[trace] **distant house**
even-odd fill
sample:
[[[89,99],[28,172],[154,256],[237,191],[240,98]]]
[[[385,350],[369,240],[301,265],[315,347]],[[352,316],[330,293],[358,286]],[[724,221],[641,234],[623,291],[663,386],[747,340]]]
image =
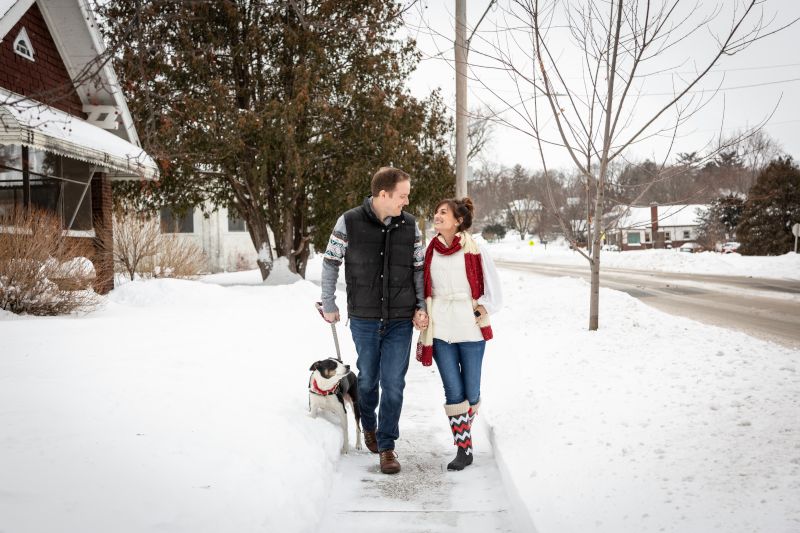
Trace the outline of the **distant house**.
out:
[[[119,179],[154,179],[158,173],[156,164],[142,149],[129,111],[110,63],[100,61],[104,48],[93,14],[84,0],[0,0],[0,227],[4,217],[34,207],[49,210],[57,214],[68,237],[91,241],[97,278],[95,290],[107,293],[113,286],[113,269],[111,261],[96,261],[107,256],[109,247],[96,244],[98,240],[110,244],[112,236],[111,181]]]
[[[611,229],[606,232],[606,243],[619,245],[621,250],[639,250],[657,248],[677,248],[687,242],[696,242],[700,216],[708,207],[701,204],[680,204],[659,206],[654,204],[645,207],[629,206],[621,206],[609,213],[607,220],[616,220]]]
[[[538,226],[538,222],[541,214],[542,204],[536,200],[529,198],[525,198],[512,201],[507,204],[507,224],[513,228],[520,232],[522,239],[528,233],[532,232]]]
[[[258,268],[256,261],[258,256],[244,221],[231,215],[227,209],[222,208],[205,216],[200,208],[181,216],[168,209],[162,209],[160,214],[162,233],[173,234],[176,238],[190,240],[202,248],[208,260],[207,268],[209,272],[238,271]],[[205,207],[210,211],[212,207],[210,204]]]

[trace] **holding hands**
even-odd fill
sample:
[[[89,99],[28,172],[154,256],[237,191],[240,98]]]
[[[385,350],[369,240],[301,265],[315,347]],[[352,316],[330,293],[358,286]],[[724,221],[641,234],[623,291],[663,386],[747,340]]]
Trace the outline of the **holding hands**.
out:
[[[488,314],[484,306],[483,305],[479,305],[474,309],[475,321],[477,323],[479,323],[483,316]]]
[[[418,309],[415,314],[413,318],[413,322],[414,326],[417,330],[425,330],[428,326],[429,321],[428,314],[424,310]]]

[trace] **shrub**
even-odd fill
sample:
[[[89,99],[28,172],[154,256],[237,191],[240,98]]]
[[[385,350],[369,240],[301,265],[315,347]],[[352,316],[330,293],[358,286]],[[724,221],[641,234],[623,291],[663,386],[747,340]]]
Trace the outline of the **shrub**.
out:
[[[47,211],[32,209],[27,211],[21,210],[0,220],[0,308],[15,313],[45,316],[65,314],[77,311],[91,310],[97,302],[97,296],[90,288],[96,274],[92,263],[83,256],[89,255],[91,244],[68,238],[64,235],[59,217]]]
[[[191,278],[205,272],[207,261],[205,255],[202,250],[194,241],[170,235],[161,235],[151,275],[160,278]]]
[[[138,275],[145,278],[164,278],[168,277],[187,278],[196,276],[206,271],[206,258],[200,247],[190,240],[169,234],[162,234],[159,220],[155,217],[139,214],[126,214],[118,211],[114,216],[114,244],[113,253],[115,265],[115,272],[125,273],[132,281]]]
[[[488,241],[493,241],[504,238],[506,234],[506,228],[502,224],[497,223],[484,226],[481,235]]]
[[[152,260],[158,250],[159,240],[161,236],[161,231],[159,223],[156,219],[143,215],[115,212],[113,219],[113,248],[112,253],[114,260],[114,272],[125,273],[132,281],[143,266],[144,261]]]

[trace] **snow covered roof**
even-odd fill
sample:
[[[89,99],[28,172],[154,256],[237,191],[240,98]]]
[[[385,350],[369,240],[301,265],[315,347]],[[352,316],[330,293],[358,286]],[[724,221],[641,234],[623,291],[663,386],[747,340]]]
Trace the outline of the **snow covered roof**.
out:
[[[116,172],[112,172],[112,177],[153,179],[159,174],[154,160],[139,147],[105,130],[64,112],[0,89],[0,105],[0,144],[19,144],[37,148],[53,153],[91,163]]]
[[[18,3],[18,0],[0,0],[0,19],[3,19],[6,14]],[[0,35],[5,34],[0,29]],[[7,34],[7,29],[6,32]]]
[[[518,199],[508,203],[509,208],[515,211],[521,212],[526,211],[535,211],[541,209],[542,205],[539,201],[532,199]]]
[[[92,11],[85,0],[0,0],[0,42],[35,3],[39,8],[66,68],[75,85],[75,89],[84,106],[114,106],[123,125],[114,134],[136,145],[140,144],[128,106],[120,88],[119,82],[110,62],[104,62],[100,68],[89,77],[85,74],[94,70],[92,63],[106,50]]]
[[[695,226],[700,223],[698,212],[702,213],[706,211],[708,207],[702,204],[677,204],[673,205],[661,205],[657,206],[658,218],[658,227],[680,227]],[[623,207],[619,209],[627,211],[618,219],[617,226],[620,229],[650,229],[651,225],[651,207]]]

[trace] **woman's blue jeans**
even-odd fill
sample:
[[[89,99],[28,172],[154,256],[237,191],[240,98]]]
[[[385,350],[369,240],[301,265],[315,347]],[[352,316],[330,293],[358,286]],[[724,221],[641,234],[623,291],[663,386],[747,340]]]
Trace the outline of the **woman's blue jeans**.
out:
[[[357,354],[359,406],[363,431],[376,431],[376,435],[379,451],[395,449],[395,440],[399,438],[399,420],[402,408],[405,379],[409,364],[413,329],[411,320],[396,320],[383,322],[379,320],[361,319],[350,317],[350,327]],[[375,409],[379,407],[377,418]]]
[[[433,343],[433,356],[438,368],[443,384],[447,404],[458,404],[466,400],[472,405],[478,404],[480,397],[481,367],[486,341],[450,343],[434,338]]]

